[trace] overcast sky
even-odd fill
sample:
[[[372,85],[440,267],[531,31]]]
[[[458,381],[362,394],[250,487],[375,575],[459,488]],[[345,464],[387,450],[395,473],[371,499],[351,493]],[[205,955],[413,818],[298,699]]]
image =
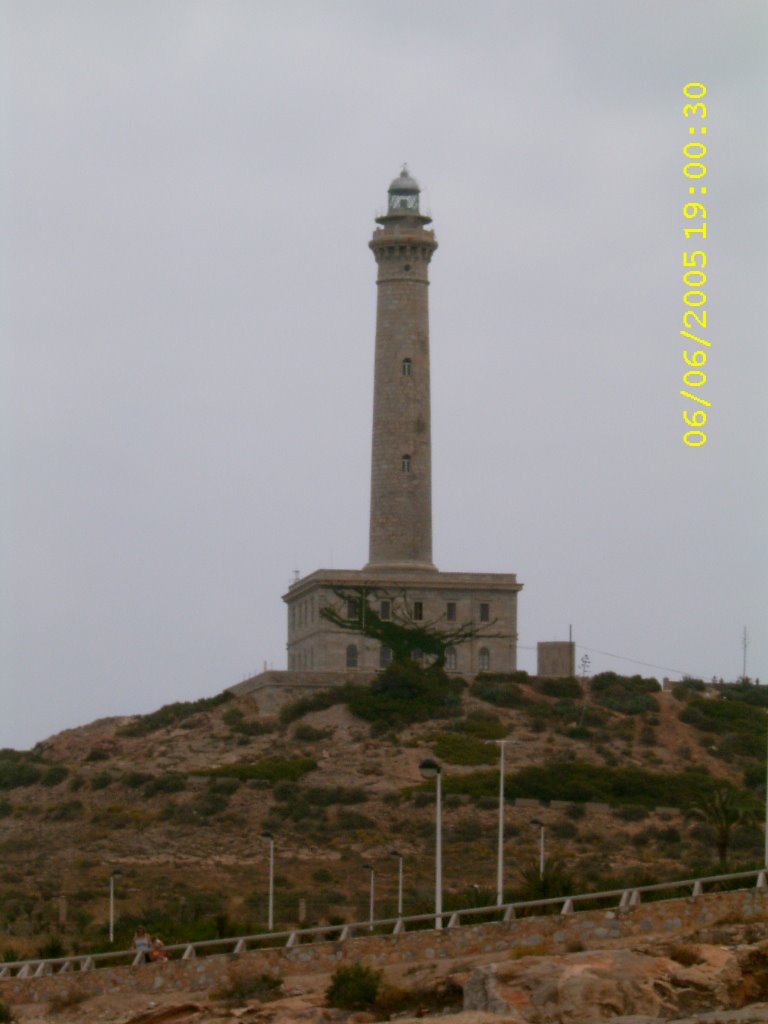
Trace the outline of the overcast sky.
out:
[[[6,0],[0,4],[2,336],[1,393],[2,611],[0,744],[23,749],[61,729],[214,693],[268,666],[285,668],[286,618],[281,598],[295,569],[361,568],[367,560],[376,266],[366,244],[403,160],[421,183],[440,246],[431,265],[434,558],[442,570],[516,572],[520,580],[520,666],[534,671],[536,641],[574,637],[595,671],[734,678],[742,671],[742,629],[750,630],[746,672],[768,683],[766,244],[768,5],[762,0],[503,0],[325,0],[130,0]],[[681,253],[707,252],[708,380],[696,392],[711,402],[704,447],[683,445],[683,398]],[[707,241],[685,241],[683,209],[690,185],[706,185]],[[705,180],[683,176],[689,127],[706,123]],[[691,80],[706,85],[707,119],[684,117],[682,87]]]

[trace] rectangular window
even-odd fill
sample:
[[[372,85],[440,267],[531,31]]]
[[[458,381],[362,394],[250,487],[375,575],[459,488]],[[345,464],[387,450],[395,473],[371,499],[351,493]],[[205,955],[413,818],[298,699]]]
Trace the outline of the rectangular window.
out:
[[[349,599],[346,603],[346,616],[348,620],[354,620],[359,618],[360,604],[359,600],[355,599]]]
[[[389,621],[391,618],[391,604],[390,600],[382,600],[380,603],[380,618],[385,621]]]
[[[490,622],[490,607],[489,603],[480,603],[480,613],[479,617],[481,622]]]
[[[413,607],[413,618],[415,621],[419,621],[423,620],[423,603],[420,601],[415,601]]]
[[[446,609],[446,620],[452,622],[456,621],[456,602],[447,602]]]

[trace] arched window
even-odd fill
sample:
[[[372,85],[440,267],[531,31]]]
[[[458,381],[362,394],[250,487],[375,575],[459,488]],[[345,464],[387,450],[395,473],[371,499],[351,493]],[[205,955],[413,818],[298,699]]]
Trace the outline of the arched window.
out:
[[[402,472],[406,473],[410,473],[411,469],[411,457],[408,453],[402,456],[401,465]]]
[[[354,644],[349,644],[346,649],[346,668],[358,668],[358,647]]]
[[[490,653],[488,648],[484,647],[479,650],[479,670],[482,672],[486,672],[490,670]]]
[[[406,358],[402,360],[401,368],[401,372],[402,376],[406,377],[410,377],[412,374],[412,362],[410,358]]]
[[[392,651],[389,647],[383,646],[380,649],[380,667],[385,668],[391,663],[392,659]]]
[[[450,671],[457,669],[457,653],[456,648],[452,646],[448,646],[445,651],[446,663],[446,669]]]

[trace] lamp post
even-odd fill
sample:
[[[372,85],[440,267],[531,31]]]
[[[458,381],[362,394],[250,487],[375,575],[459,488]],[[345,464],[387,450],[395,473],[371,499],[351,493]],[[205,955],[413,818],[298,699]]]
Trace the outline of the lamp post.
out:
[[[261,834],[261,838],[267,840],[269,844],[269,871],[268,894],[268,930],[272,932],[274,924],[274,836],[272,832],[268,830],[263,830]]]
[[[497,906],[501,906],[503,902],[503,864],[504,842],[504,793],[505,771],[505,739],[498,740],[500,751],[499,784],[498,836],[497,865]]]
[[[114,895],[115,889],[115,879],[121,876],[122,873],[120,869],[115,869],[110,873],[109,886],[109,940],[110,944],[114,944],[114,907],[115,899]]]
[[[530,824],[540,828],[540,839],[539,862],[539,874],[540,880],[543,880],[545,869],[545,825],[538,819],[531,819]]]
[[[392,850],[389,855],[398,859],[398,884],[397,915],[401,919],[403,912],[403,871],[404,857],[398,850]]]
[[[441,765],[433,759],[429,758],[422,761],[419,766],[422,776],[428,780],[435,778],[436,782],[436,827],[435,878],[435,929],[442,929],[442,838],[441,815],[441,778],[442,772]]]
[[[375,871],[372,865],[366,863],[362,866],[370,873],[369,910],[369,930],[373,932],[375,893]]]

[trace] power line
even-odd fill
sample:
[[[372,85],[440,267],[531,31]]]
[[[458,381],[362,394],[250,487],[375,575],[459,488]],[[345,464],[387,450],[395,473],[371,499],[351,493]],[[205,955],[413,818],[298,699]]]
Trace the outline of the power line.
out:
[[[678,669],[645,662],[640,660],[590,647],[576,642],[575,646],[585,651],[588,651],[646,667],[674,673],[683,676],[687,674],[685,671]],[[534,651],[538,647],[522,644],[518,644],[518,649]]]

